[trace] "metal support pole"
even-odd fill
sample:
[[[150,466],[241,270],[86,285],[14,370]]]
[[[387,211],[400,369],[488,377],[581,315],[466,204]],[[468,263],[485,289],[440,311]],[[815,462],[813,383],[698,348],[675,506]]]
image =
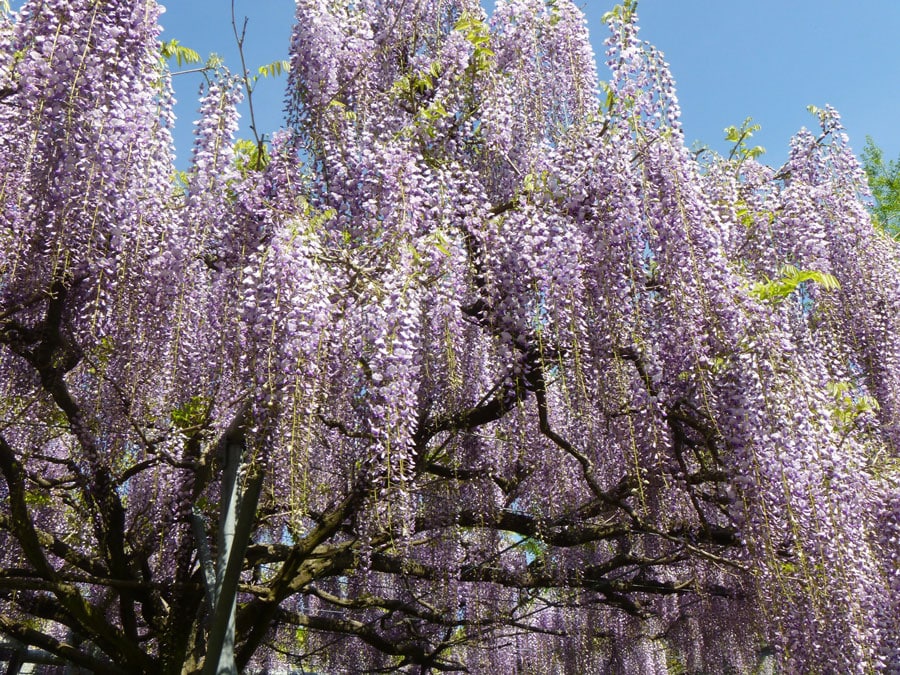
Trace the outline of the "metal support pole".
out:
[[[252,532],[255,514],[262,485],[262,472],[257,472],[248,477],[245,494],[240,499],[238,492],[238,476],[241,460],[242,445],[230,443],[227,448],[223,479],[221,520],[217,561],[214,611],[208,638],[207,653],[202,675],[238,675],[234,652],[235,610],[237,589],[243,564],[244,555]]]
[[[214,609],[216,604],[217,585],[215,571],[206,537],[206,530],[204,522],[196,507],[193,512],[188,516],[197,548],[206,594],[206,599],[211,613]]]

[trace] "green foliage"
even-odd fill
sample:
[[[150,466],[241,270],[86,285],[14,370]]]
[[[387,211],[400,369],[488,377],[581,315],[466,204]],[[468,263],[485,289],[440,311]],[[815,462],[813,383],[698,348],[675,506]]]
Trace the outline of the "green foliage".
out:
[[[739,199],[735,204],[735,214],[742,225],[749,230],[756,227],[758,218],[764,216],[769,225],[775,223],[776,214],[770,210],[763,210],[755,211],[751,210],[746,201]]]
[[[175,170],[172,175],[172,181],[174,188],[174,193],[176,197],[182,197],[187,195],[188,193],[190,181],[190,173],[185,170]]]
[[[607,115],[611,114],[615,101],[615,92],[611,86],[605,81],[600,81],[599,86],[604,95],[603,102],[600,109],[600,115]]]
[[[434,76],[432,72],[418,73],[407,73],[400,77],[394,84],[391,91],[392,94],[399,97],[411,105],[415,105],[418,97],[434,88],[434,78],[437,72],[437,64],[433,64],[432,68],[436,71]]]
[[[438,132],[434,122],[450,116],[442,101],[436,98],[429,101],[427,95],[435,89],[436,83],[441,74],[440,63],[434,62],[427,69],[414,73],[407,73],[398,78],[392,86],[391,94],[399,99],[407,110],[415,113],[414,127],[424,131],[429,138],[437,138]]]
[[[279,60],[266,65],[260,66],[257,71],[259,76],[266,78],[271,77],[276,77],[288,72],[290,69],[290,63],[286,60]]]
[[[546,543],[538,539],[525,536],[519,544],[529,558],[536,560],[543,560],[548,553],[549,547]]]
[[[626,23],[631,22],[633,16],[637,10],[638,0],[626,0],[624,3],[614,6],[613,9],[603,14],[602,21],[607,24],[612,18],[620,18]]]
[[[684,662],[676,652],[670,648],[665,648],[666,660],[666,670],[668,675],[685,675],[687,672]]]
[[[200,63],[201,59],[199,53],[191,49],[180,44],[177,39],[172,39],[167,42],[163,42],[160,49],[162,57],[167,60],[175,58],[178,66],[181,67],[186,64]]]
[[[547,171],[543,171],[537,174],[532,172],[529,173],[524,176],[523,181],[522,192],[525,194],[530,194],[544,190],[545,190],[549,179],[549,175]]]
[[[490,48],[490,30],[486,22],[472,12],[464,11],[454,26],[454,30],[462,32],[468,42],[474,46],[474,52],[470,62],[470,67],[476,72],[481,72],[487,70],[493,62],[494,53]]]
[[[170,74],[174,75],[201,72],[205,74],[218,69],[224,65],[224,60],[215,53],[211,53],[204,62],[199,53],[194,50],[180,44],[176,38],[160,44],[160,73],[167,72],[166,61],[174,59],[180,68],[186,65],[197,64],[203,64],[197,67]],[[163,81],[161,77],[158,86],[162,86]]]
[[[741,162],[748,158],[752,159],[756,159],[765,153],[765,149],[761,146],[750,146],[746,143],[754,134],[761,129],[761,125],[752,123],[752,118],[747,117],[739,127],[735,126],[729,126],[724,129],[725,134],[725,140],[734,144],[729,154],[729,159],[737,159]]]
[[[435,83],[441,73],[440,65],[436,62],[431,64],[428,70],[415,73],[407,73],[400,77],[393,85],[391,93],[399,98],[411,108],[417,109],[423,96],[435,88]],[[440,103],[436,101],[420,112],[428,119],[434,120],[449,114]]]
[[[211,404],[212,402],[209,397],[195,395],[188,400],[184,405],[172,411],[170,415],[173,425],[184,433],[189,435],[195,432],[206,424],[209,418]]]
[[[294,635],[295,643],[293,646],[294,648],[305,649],[308,643],[308,630],[303,626],[297,628]]]
[[[204,65],[204,70],[214,70],[223,66],[224,64],[224,59],[215,53],[211,53],[207,59],[206,63]]]
[[[24,496],[26,504],[33,507],[49,506],[51,504],[51,500],[49,496],[45,491],[33,490],[27,490]]]
[[[91,352],[93,352],[88,360],[88,372],[94,375],[102,375],[115,352],[116,346],[114,341],[109,336],[103,336]]]
[[[877,146],[871,137],[867,136],[866,143],[861,156],[862,163],[874,201],[871,210],[873,220],[878,227],[894,238],[900,240],[900,159],[886,162],[882,149]]]
[[[258,143],[249,139],[237,139],[234,145],[234,151],[235,155],[234,160],[235,166],[244,177],[251,171],[261,171],[267,166],[270,160],[270,156],[265,143]]]
[[[310,206],[306,215],[309,219],[309,227],[311,231],[315,231],[338,215],[335,209],[329,208],[315,213]]]
[[[444,255],[449,257],[453,254],[450,249],[451,242],[446,233],[440,229],[436,229],[426,239],[430,244]]]
[[[549,12],[551,16],[549,22],[551,26],[555,26],[561,20],[561,16],[559,12],[558,0],[545,0],[545,5]]]
[[[827,111],[820,108],[814,105],[808,105],[806,109],[810,113],[818,119],[821,124],[826,121],[828,115]]]
[[[774,279],[765,278],[765,281],[755,283],[750,290],[751,295],[761,301],[778,304],[800,288],[802,284],[812,282],[817,284],[826,290],[836,290],[840,288],[838,280],[830,274],[814,270],[801,270],[791,265],[784,265],[779,272],[780,276]]]
[[[864,414],[877,412],[880,407],[877,400],[871,396],[855,393],[851,383],[844,381],[838,382],[831,382],[826,385],[828,393],[832,396],[833,402],[830,406],[831,411],[837,427],[840,432],[846,434],[854,429],[857,418]]]

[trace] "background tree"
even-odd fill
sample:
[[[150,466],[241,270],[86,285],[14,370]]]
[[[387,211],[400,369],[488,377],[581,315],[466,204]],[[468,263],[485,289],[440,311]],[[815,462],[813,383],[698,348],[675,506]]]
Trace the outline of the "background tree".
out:
[[[0,632],[93,672],[214,672],[233,650],[237,669],[287,665],[329,672],[585,672],[750,671],[770,652],[786,671],[886,671],[900,667],[900,498],[895,461],[900,429],[898,249],[875,233],[862,200],[866,183],[833,110],[817,111],[820,134],[798,133],[787,166],[773,171],[741,149],[700,169],[684,145],[672,80],[658,52],[638,39],[633,2],[608,14],[610,82],[600,84],[580,12],[567,0],[500,1],[490,21],[475,0],[353,3],[300,0],[292,42],[288,130],[274,139],[265,168],[233,148],[240,83],[223,72],[204,89],[191,169],[180,186],[172,183],[170,98],[153,2],[34,0],[3,26],[0,173],[0,366],[4,374],[0,433]]]
[[[900,237],[900,161],[894,160],[885,163],[883,152],[875,143],[871,137],[867,137],[862,154],[862,163],[874,201],[872,209],[873,215],[873,220],[894,238]]]

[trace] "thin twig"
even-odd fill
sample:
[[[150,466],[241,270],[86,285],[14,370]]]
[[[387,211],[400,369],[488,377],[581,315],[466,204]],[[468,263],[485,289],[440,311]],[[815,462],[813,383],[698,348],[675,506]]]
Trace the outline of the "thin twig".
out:
[[[243,48],[246,35],[248,20],[245,16],[240,33],[238,30],[235,11],[235,1],[231,0],[231,20],[233,31],[236,41],[241,64],[241,73],[246,93],[247,101],[250,117],[250,129],[253,134],[257,149],[256,165],[254,168],[258,170],[262,168],[261,164],[264,156],[264,137],[260,137],[256,125],[254,109],[252,97],[253,93],[253,88],[250,81]]]

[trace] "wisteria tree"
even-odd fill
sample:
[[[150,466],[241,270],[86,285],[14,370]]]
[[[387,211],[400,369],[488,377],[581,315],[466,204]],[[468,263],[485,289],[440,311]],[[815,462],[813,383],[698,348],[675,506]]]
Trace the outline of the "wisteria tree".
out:
[[[699,162],[684,146],[673,82],[659,53],[639,39],[633,2],[609,12],[605,83],[599,80],[582,15],[569,0],[500,0],[489,19],[476,0],[298,0],[291,50],[287,126],[264,153],[234,143],[242,81],[219,72],[204,91],[190,170],[177,181],[171,152],[171,95],[153,0],[30,0],[0,25],[0,634],[56,662],[99,673],[206,673],[291,667],[318,672],[629,673],[750,672],[774,660],[780,673],[900,673],[900,250],[868,218],[866,182],[833,109],[815,110],[816,131],[800,131],[783,168],[765,167],[738,129],[732,154]]]

